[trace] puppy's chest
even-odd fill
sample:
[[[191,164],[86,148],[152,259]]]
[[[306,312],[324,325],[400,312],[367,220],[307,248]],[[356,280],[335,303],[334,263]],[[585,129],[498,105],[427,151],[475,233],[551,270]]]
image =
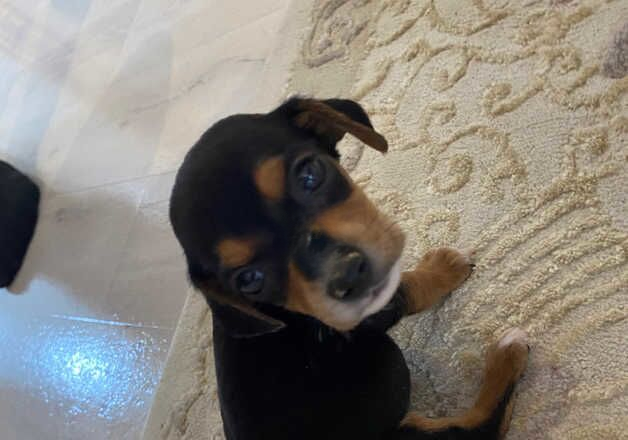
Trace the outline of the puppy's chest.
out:
[[[261,391],[261,396],[271,394],[274,401],[284,395],[288,400],[310,394],[350,394],[354,392],[361,394],[373,386],[373,381],[395,375],[406,369],[405,362],[397,346],[384,333],[363,334],[347,336],[322,330],[309,331],[281,332],[247,340],[227,338],[223,343],[216,344],[216,357],[219,379],[227,389],[231,383],[238,384],[239,391],[243,393],[253,389]]]
[[[265,380],[270,387],[276,381],[287,382],[302,381],[308,384],[329,383],[329,375],[336,377],[352,374],[355,364],[362,363],[367,354],[363,343],[356,344],[352,338],[320,328],[305,332],[295,332],[291,334],[265,336],[248,340],[228,340],[224,345],[223,353],[217,353],[217,362],[224,362],[226,368],[234,368],[234,374],[245,376],[252,374],[257,382]]]
[[[372,435],[397,425],[407,407],[410,385],[409,374],[400,350],[385,333],[360,334],[349,338],[336,334],[324,335],[280,332],[249,340],[223,339],[217,336],[215,343],[220,402],[225,422],[236,438],[355,438],[355,432]]]

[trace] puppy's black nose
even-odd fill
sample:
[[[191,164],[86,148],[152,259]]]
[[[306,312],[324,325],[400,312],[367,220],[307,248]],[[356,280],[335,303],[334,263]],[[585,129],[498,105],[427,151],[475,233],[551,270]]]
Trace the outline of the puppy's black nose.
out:
[[[370,267],[367,259],[360,251],[353,249],[347,249],[340,252],[338,258],[334,261],[334,265],[328,286],[328,291],[330,295],[338,299],[348,299],[359,295],[366,289],[370,276]]]

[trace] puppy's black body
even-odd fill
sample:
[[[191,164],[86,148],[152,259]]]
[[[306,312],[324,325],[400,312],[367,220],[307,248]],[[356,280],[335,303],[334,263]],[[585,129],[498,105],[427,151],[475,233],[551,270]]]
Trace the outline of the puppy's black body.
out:
[[[218,312],[214,312],[215,353],[221,405],[225,431],[228,439],[381,439],[385,433],[395,430],[407,411],[410,387],[409,373],[402,355],[396,344],[380,329],[362,326],[346,336],[336,332],[305,316],[288,316],[289,312],[275,314],[287,324],[284,330],[252,338],[233,338],[225,330]]]
[[[220,403],[226,437],[230,440],[333,439],[388,440],[415,439],[492,439],[504,434],[511,408],[511,393],[526,361],[516,339],[490,350],[486,378],[476,406],[468,415],[449,419],[426,419],[409,412],[410,377],[402,352],[385,332],[405,315],[421,311],[458,286],[471,273],[468,259],[447,247],[428,253],[414,271],[400,273],[399,262],[404,238],[397,226],[378,211],[339,165],[336,144],[347,131],[374,148],[385,152],[387,142],[374,131],[366,114],[357,103],[345,100],[316,101],[293,98],[272,112],[261,115],[237,115],[222,120],[208,130],[188,154],[179,171],[171,199],[171,222],[186,255],[191,282],[205,295],[213,313],[214,346]]]

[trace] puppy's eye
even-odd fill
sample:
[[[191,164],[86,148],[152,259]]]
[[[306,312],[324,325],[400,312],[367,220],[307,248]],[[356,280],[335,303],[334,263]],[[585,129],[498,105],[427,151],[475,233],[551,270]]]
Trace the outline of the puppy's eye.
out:
[[[264,287],[265,275],[261,270],[254,268],[243,268],[235,274],[234,281],[236,289],[240,292],[249,295],[254,295],[260,293]]]
[[[324,235],[320,233],[316,232],[309,232],[305,237],[305,247],[308,253],[315,254],[323,252],[327,247],[329,243],[329,239]]]
[[[325,180],[326,174],[325,166],[321,160],[315,157],[311,157],[304,160],[297,168],[297,179],[299,185],[304,192],[311,193],[317,190]]]

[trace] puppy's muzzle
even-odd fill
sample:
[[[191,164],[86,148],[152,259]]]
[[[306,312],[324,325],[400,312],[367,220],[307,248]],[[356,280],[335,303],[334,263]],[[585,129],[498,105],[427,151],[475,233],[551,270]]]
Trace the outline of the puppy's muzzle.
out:
[[[357,299],[368,291],[368,288],[372,281],[372,273],[371,266],[366,256],[359,250],[348,246],[344,246],[334,252],[332,270],[327,287],[327,291],[329,295],[338,300],[353,300]]]

